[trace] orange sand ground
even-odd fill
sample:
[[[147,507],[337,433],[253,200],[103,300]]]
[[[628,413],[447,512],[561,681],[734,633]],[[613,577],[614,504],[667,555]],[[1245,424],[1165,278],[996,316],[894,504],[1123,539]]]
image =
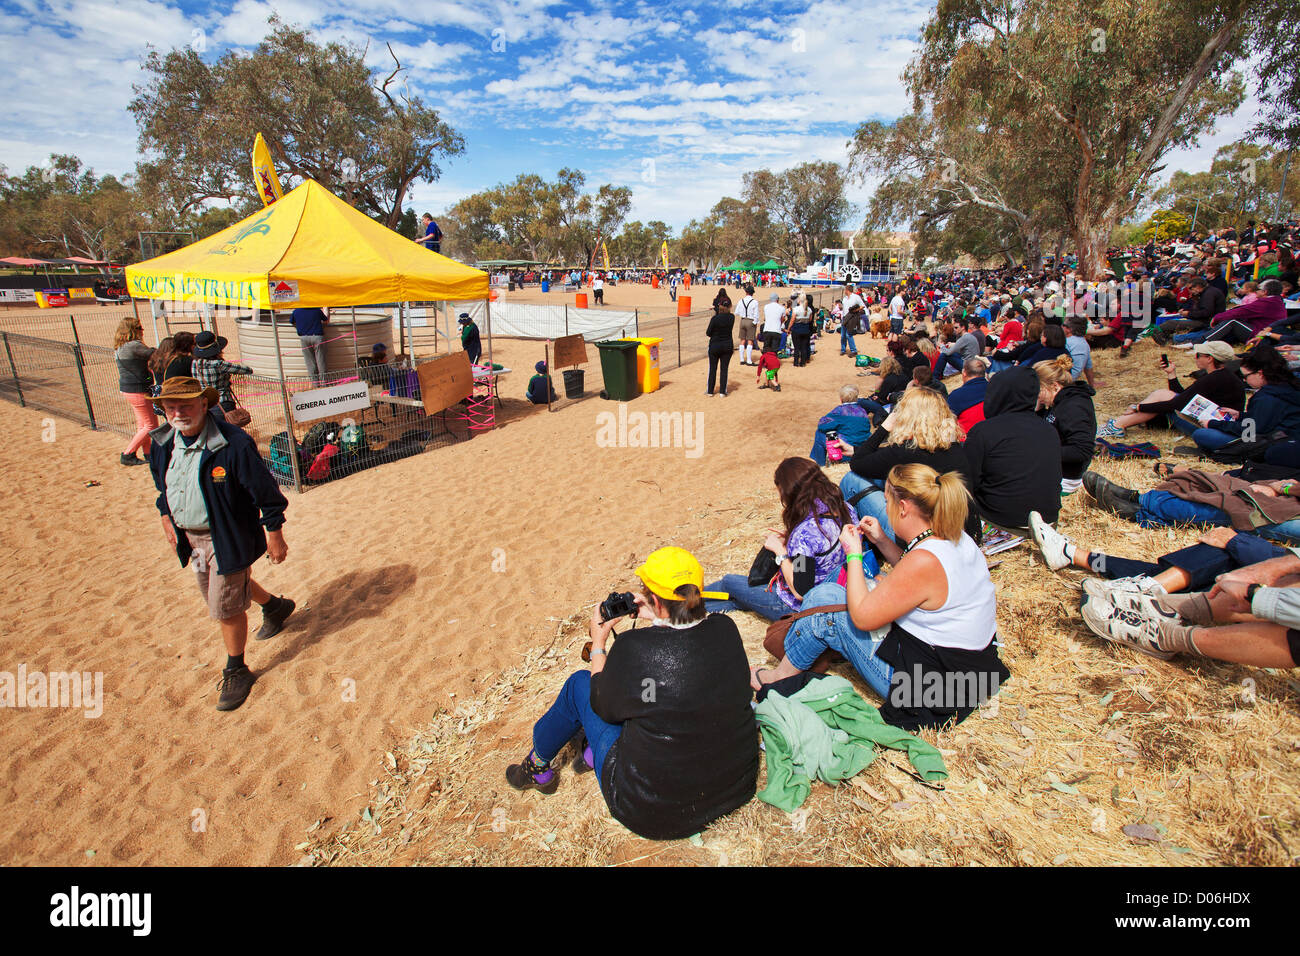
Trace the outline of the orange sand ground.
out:
[[[289,499],[286,564],[255,566],[256,580],[300,604],[286,631],[267,643],[249,642],[248,663],[261,676],[245,706],[230,715],[214,710],[223,652],[215,623],[207,619],[189,571],[180,569],[162,538],[148,469],[118,466],[123,438],[54,419],[54,441],[42,441],[47,415],[0,401],[0,570],[0,601],[7,634],[0,669],[103,671],[105,711],[97,720],[67,709],[5,709],[0,720],[0,863],[286,864],[313,820],[351,820],[385,749],[406,738],[438,709],[468,697],[532,646],[551,640],[557,619],[634,582],[630,569],[656,547],[673,544],[694,548],[731,537],[728,512],[755,501],[780,520],[770,476],[783,456],[808,454],[812,427],[845,382],[865,383],[830,345],[806,370],[782,367],[783,393],[755,390],[753,370],[732,364],[732,395],[705,398],[703,361],[663,372],[663,389],[635,400],[630,411],[704,412],[703,455],[689,459],[682,448],[599,448],[596,415],[617,407],[595,398],[551,413],[513,405],[502,426],[482,437],[358,474]],[[634,304],[628,287],[610,293],[610,307]],[[635,300],[667,295],[637,286]],[[707,576],[745,569],[708,567]]]

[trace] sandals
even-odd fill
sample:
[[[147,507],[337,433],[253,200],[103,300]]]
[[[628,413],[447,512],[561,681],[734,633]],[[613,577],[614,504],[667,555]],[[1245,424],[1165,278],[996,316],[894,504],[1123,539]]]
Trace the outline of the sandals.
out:
[[[1158,462],[1153,465],[1153,471],[1156,476],[1163,479],[1169,478],[1175,470],[1174,466],[1166,462]]]

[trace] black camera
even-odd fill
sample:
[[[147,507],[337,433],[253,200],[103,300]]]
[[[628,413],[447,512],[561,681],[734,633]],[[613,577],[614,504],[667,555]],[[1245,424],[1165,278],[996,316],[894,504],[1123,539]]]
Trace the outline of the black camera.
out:
[[[608,621],[636,614],[638,610],[634,596],[631,592],[611,592],[608,597],[600,606],[601,621]]]

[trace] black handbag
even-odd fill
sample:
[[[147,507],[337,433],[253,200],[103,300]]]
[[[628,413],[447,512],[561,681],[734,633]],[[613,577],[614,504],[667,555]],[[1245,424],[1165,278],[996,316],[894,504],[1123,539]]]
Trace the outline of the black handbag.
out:
[[[748,584],[752,587],[766,587],[779,571],[774,555],[767,547],[762,547],[754,560],[748,573]]]

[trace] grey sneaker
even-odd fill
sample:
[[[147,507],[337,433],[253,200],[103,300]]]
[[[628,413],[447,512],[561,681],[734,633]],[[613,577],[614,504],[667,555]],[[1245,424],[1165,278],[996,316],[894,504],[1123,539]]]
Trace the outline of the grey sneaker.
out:
[[[1072,560],[1067,554],[1067,550],[1071,543],[1066,537],[1058,532],[1047,523],[1038,512],[1032,510],[1029,514],[1029,527],[1032,537],[1049,569],[1056,572],[1072,565]]]
[[[1169,660],[1174,656],[1172,652],[1162,651],[1159,647],[1159,625],[1154,621],[1148,620],[1133,612],[1119,608],[1103,600],[1089,597],[1085,602],[1081,610],[1084,621],[1097,636],[1160,660]]]
[[[1100,599],[1128,610],[1136,610],[1130,597],[1137,595],[1163,596],[1167,591],[1150,576],[1133,576],[1118,579],[1088,578],[1083,581],[1082,588],[1087,597]]]
[[[1125,437],[1125,429],[1116,424],[1115,419],[1111,418],[1097,429],[1096,437],[1105,439]]]

